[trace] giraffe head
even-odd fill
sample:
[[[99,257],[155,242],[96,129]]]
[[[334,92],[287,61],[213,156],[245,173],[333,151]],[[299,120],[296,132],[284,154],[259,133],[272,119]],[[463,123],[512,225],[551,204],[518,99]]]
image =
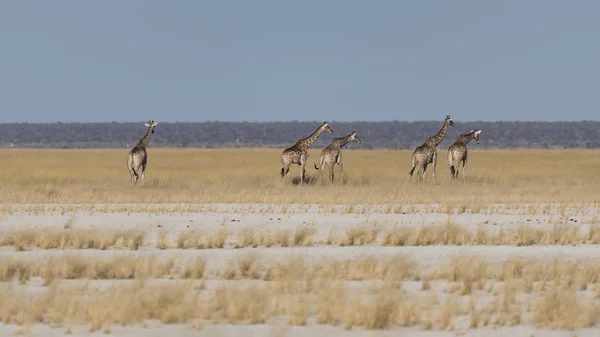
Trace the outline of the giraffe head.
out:
[[[479,136],[481,132],[481,130],[477,130],[479,129],[475,130],[470,131],[474,133],[474,139],[475,139],[477,144],[479,144],[480,143]]]
[[[333,133],[333,131],[329,126],[327,122],[324,122],[321,126],[322,131],[324,131],[328,133]]]
[[[360,138],[357,135],[356,131],[352,131],[351,136],[350,134],[350,138],[351,140],[360,144],[361,142]]]
[[[445,121],[449,123],[449,125],[454,127],[454,123],[450,115],[446,115],[445,120]]]
[[[152,134],[153,133],[155,132],[154,130],[155,126],[159,123],[152,121],[154,120],[152,120],[147,123],[145,123],[145,126],[149,128]]]

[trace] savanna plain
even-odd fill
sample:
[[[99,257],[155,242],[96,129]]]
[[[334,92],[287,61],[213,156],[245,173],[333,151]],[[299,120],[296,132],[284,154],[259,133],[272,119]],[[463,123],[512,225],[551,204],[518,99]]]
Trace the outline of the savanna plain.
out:
[[[299,187],[300,168],[292,165],[289,178],[280,179],[280,149],[149,149],[145,180],[132,187],[126,166],[127,149],[69,150],[0,149],[0,335],[235,336],[597,336],[600,332],[600,218],[598,214],[600,150],[478,150],[473,145],[469,150],[466,179],[450,180],[445,148],[439,147],[435,183],[430,165],[424,183],[409,177],[411,151],[343,150],[344,182],[336,166],[335,182],[321,183],[321,173],[313,167],[320,150],[310,150],[306,183]]]

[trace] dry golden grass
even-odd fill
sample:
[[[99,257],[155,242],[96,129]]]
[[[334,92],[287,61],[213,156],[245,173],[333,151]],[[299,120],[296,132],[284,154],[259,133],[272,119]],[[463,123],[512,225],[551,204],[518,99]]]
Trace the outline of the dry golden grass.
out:
[[[115,286],[103,291],[88,290],[85,286],[81,287],[60,287],[54,282],[42,296],[30,293],[25,289],[16,288],[11,284],[0,284],[0,293],[4,299],[0,305],[0,320],[5,323],[19,324],[48,323],[58,326],[77,324],[88,324],[90,331],[109,329],[111,325],[121,325],[139,323],[148,320],[159,320],[164,323],[186,322],[202,316],[205,309],[202,305],[192,287],[192,283],[176,284],[161,284],[153,285],[140,282],[132,284]]]
[[[359,246],[373,244],[377,239],[379,232],[379,230],[375,228],[357,227],[353,227],[345,230],[341,235],[333,231],[331,232],[327,241],[327,244],[337,244],[341,246]]]
[[[0,233],[0,246],[13,246],[19,251],[31,248],[50,249],[106,249],[111,248],[137,250],[144,243],[144,232],[135,230],[119,230],[87,229],[74,229],[26,229]]]
[[[36,260],[16,258],[4,258],[0,260],[0,283],[16,279],[23,284],[33,277],[41,277],[46,285],[55,280],[68,279],[119,279],[152,278],[193,278],[202,279],[206,270],[206,261],[202,256],[191,261],[187,261],[176,264],[173,259],[161,261],[154,256],[146,257],[138,257],[127,255],[117,256],[110,258],[92,258],[70,254],[59,257],[52,257]]]
[[[430,174],[424,184],[409,183],[409,176],[411,151],[379,151],[357,150],[347,151],[344,158],[348,181],[343,185],[309,185],[304,188],[295,188],[289,180],[282,182],[279,175],[280,167],[279,158],[281,149],[225,149],[219,150],[150,148],[146,180],[142,185],[131,189],[126,163],[127,149],[91,150],[63,150],[7,149],[0,150],[0,203],[211,203],[218,202],[237,203],[250,202],[283,204],[296,203],[342,204],[390,204],[441,203],[459,211],[473,211],[494,203],[518,204],[561,203],[597,203],[596,191],[600,190],[600,182],[591,167],[600,167],[600,152],[595,150],[470,150],[468,181],[450,182],[447,166],[440,155],[437,172],[438,184],[432,184]],[[320,149],[310,149],[310,158],[317,158]],[[291,167],[291,178],[299,175],[298,167]],[[307,169],[308,176],[317,176],[317,171]]]
[[[234,324],[260,324],[283,318],[290,325],[326,324],[350,329],[356,327],[374,330],[406,326],[419,326],[423,329],[454,330],[457,317],[467,317],[471,329],[488,325],[509,326],[534,323],[540,327],[559,329],[575,329],[594,326],[600,316],[600,298],[592,296],[593,292],[579,293],[582,284],[593,284],[597,291],[600,272],[598,262],[557,259],[541,261],[519,259],[493,264],[474,256],[460,255],[447,264],[425,271],[404,255],[387,258],[366,257],[340,261],[307,260],[292,255],[272,265],[254,253],[234,257],[226,268],[232,268],[232,276],[220,272],[221,279],[256,279],[252,282],[236,281],[225,282],[208,291],[203,285],[207,263],[202,257],[177,264],[174,260],[161,261],[152,257],[142,258],[119,256],[112,259],[94,259],[71,256],[41,260],[5,259],[0,263],[0,298],[0,322],[22,324],[48,323],[69,328],[75,324],[88,324],[91,331],[110,330],[112,326],[142,323],[147,320],[159,320],[164,323],[188,323],[200,330],[205,320]],[[401,283],[426,277],[430,280],[442,280],[458,285],[455,293],[446,294],[429,291],[405,291]],[[61,280],[77,278],[131,280],[117,281],[107,288],[81,283],[59,284]],[[22,282],[33,276],[43,277],[47,287],[34,291],[9,281],[14,278]],[[477,301],[486,292],[476,284],[486,281],[498,283],[493,297],[485,301]],[[529,296],[522,296],[528,276],[540,285]],[[178,280],[156,282],[153,278],[199,279],[198,281]],[[353,286],[350,280],[367,282],[359,287]],[[528,308],[532,308],[531,315],[524,315]]]
[[[210,233],[199,231],[194,230],[181,233],[177,238],[176,243],[176,248],[183,249],[188,249],[192,248],[197,249],[222,248],[224,247],[226,241],[230,234],[225,230],[223,229],[218,231]],[[170,246],[167,244],[163,244],[161,245]],[[165,240],[169,240],[164,238],[163,243]]]
[[[432,225],[417,227],[395,227],[384,231],[382,245],[389,246],[411,246],[434,245],[511,245],[520,246],[543,245],[564,245],[597,244],[598,235],[593,228],[589,233],[581,232],[576,228],[565,225],[554,225],[549,228],[537,228],[527,225],[522,225],[513,229],[485,230],[480,227],[474,231],[466,226],[462,226],[451,223],[443,225]],[[331,243],[339,241],[331,239],[327,240]]]
[[[313,237],[317,229],[313,227],[301,226],[296,229],[296,230],[292,239],[292,242],[293,246],[311,246],[313,243]]]
[[[304,225],[299,226],[292,235],[291,230],[255,229],[249,227],[231,232],[224,229],[213,231],[191,230],[182,232],[173,238],[165,230],[157,233],[155,247],[161,250],[168,249],[217,249],[221,248],[272,247],[327,245],[353,246],[372,245],[395,246],[450,245],[514,245],[518,246],[539,245],[563,245],[596,244],[599,236],[594,226],[588,232],[564,225],[556,225],[546,228],[536,228],[526,225],[519,226],[512,229],[484,230],[480,227],[474,230],[467,226],[461,226],[450,222],[443,225],[396,227],[383,230],[373,227],[351,227],[343,231],[330,231],[327,240],[313,238],[317,227]],[[41,249],[119,249],[136,250],[143,246],[146,233],[140,230],[72,229],[31,229],[0,232],[0,246],[13,246],[18,251],[36,248]]]
[[[552,288],[544,292],[541,299],[537,303],[533,312],[533,319],[535,323],[541,326],[547,326],[556,329],[566,329],[571,330],[594,326],[598,323],[600,315],[600,305],[597,301],[580,297],[574,289],[563,289],[553,286]]]

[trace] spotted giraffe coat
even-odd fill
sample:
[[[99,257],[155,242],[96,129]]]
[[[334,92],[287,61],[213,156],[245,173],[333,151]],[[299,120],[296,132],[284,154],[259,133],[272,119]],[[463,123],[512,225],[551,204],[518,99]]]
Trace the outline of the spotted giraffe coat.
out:
[[[412,167],[409,173],[411,179],[415,170],[421,174],[421,179],[423,179],[427,168],[429,164],[433,164],[433,177],[435,180],[435,168],[437,160],[437,146],[441,143],[447,132],[448,126],[454,126],[454,123],[449,115],[446,115],[443,126],[437,134],[428,138],[423,145],[420,146],[415,149],[412,155]]]
[[[138,142],[129,152],[127,163],[128,168],[130,173],[130,177],[133,184],[137,182],[141,175],[142,180],[144,179],[144,175],[147,163],[147,155],[146,148],[150,141],[152,134],[154,134],[157,123],[153,121],[150,121],[144,125],[149,128],[146,133]]]
[[[361,141],[356,132],[352,131],[353,132],[344,137],[334,138],[330,144],[325,148],[321,152],[319,160],[319,166],[316,162],[314,165],[316,170],[321,170],[321,181],[324,182],[324,173],[323,171],[326,164],[329,168],[330,172],[330,179],[334,182],[334,165],[337,164],[339,165],[343,180],[344,176],[344,172],[343,168],[341,148],[348,144],[351,140],[360,144]]]
[[[280,158],[282,166],[281,171],[281,176],[282,178],[289,173],[289,169],[292,164],[297,164],[302,167],[300,185],[302,185],[305,177],[305,167],[308,157],[308,150],[318,138],[322,132],[333,133],[333,131],[329,126],[327,122],[324,122],[319,128],[308,137],[298,140],[293,146],[283,150]]]
[[[448,162],[451,178],[457,178],[459,173],[458,170],[460,164],[462,161],[463,171],[463,179],[465,176],[465,169],[468,157],[467,145],[471,140],[475,139],[477,144],[480,144],[479,137],[480,133],[481,135],[481,130],[472,130],[471,132],[464,134],[459,135],[457,139],[448,149]]]

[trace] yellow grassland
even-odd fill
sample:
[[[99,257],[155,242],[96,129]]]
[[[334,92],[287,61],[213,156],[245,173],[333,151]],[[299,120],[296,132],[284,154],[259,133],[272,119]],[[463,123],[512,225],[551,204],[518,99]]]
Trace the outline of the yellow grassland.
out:
[[[445,148],[438,148],[437,182],[433,184],[430,166],[425,183],[409,182],[409,176],[411,151],[345,150],[343,159],[348,181],[343,185],[338,184],[340,175],[336,172],[337,184],[320,185],[320,172],[314,169],[313,162],[317,160],[320,149],[312,149],[306,169],[310,182],[302,188],[296,186],[299,175],[299,166],[292,166],[289,179],[282,181],[280,177],[280,149],[180,149],[148,148],[149,160],[144,183],[132,188],[126,166],[127,149],[58,150],[54,149],[0,149],[0,203],[251,203],[389,204],[427,204],[436,203],[466,208],[491,204],[598,203],[600,155],[599,150],[479,150],[470,148],[466,180],[450,181]]]

